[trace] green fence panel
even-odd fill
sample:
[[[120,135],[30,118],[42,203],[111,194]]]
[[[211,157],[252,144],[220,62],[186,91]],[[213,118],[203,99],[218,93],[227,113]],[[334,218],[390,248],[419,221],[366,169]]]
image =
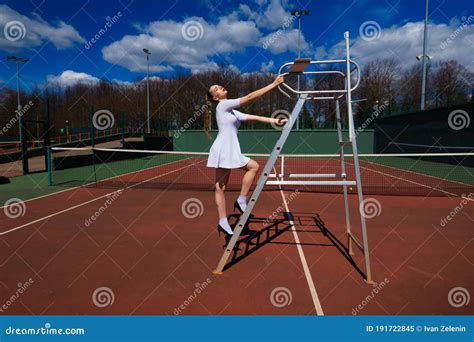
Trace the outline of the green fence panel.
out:
[[[338,145],[337,130],[326,129],[322,130],[306,130],[292,131],[283,149],[282,153],[291,154],[331,154],[338,153]],[[239,132],[239,139],[243,153],[270,153],[272,150],[281,132],[276,130],[243,130]],[[208,140],[206,136],[202,130],[187,130],[185,131],[171,131],[170,134],[173,138],[173,149],[176,151],[187,151],[208,152],[214,140]],[[364,130],[357,134],[359,153],[374,153],[374,130]],[[214,139],[218,132],[214,130],[210,132]],[[343,133],[346,140],[348,133],[346,129]],[[351,148],[345,148],[346,153],[352,152]]]

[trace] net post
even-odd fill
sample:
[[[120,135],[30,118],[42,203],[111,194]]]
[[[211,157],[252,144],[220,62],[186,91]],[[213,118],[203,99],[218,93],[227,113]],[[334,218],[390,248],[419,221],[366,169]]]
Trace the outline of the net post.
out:
[[[93,167],[94,183],[97,187],[97,177],[96,162],[96,158],[95,154],[96,152],[93,146],[91,150],[92,154],[92,161]]]
[[[44,125],[43,123],[44,131],[44,145],[46,150],[45,157],[45,161],[48,165],[48,153],[47,148],[51,146],[50,129],[51,129],[50,124],[49,100],[48,96],[45,99],[44,120]]]
[[[120,129],[121,140],[122,146],[125,146],[125,114],[126,113],[122,112],[120,114],[121,119],[120,122],[121,122],[120,125],[121,126]]]
[[[93,121],[94,108],[91,105],[89,113],[90,136],[90,141],[91,147],[95,147],[95,127]]]
[[[52,153],[51,146],[46,146],[46,156],[47,168],[48,182],[48,186],[52,186],[53,185],[52,174]]]
[[[20,152],[22,163],[23,175],[25,175],[29,174],[28,156],[27,135],[25,120],[23,116],[23,110],[21,107],[19,115],[20,119],[19,118],[20,124],[19,124],[20,146]]]
[[[91,141],[90,141],[92,149],[91,148],[92,154],[92,161],[93,167],[94,181],[97,186],[97,177],[95,157],[95,148],[94,150],[95,144],[95,126],[93,120],[94,109],[91,105],[90,110],[90,116],[89,120],[91,132]]]

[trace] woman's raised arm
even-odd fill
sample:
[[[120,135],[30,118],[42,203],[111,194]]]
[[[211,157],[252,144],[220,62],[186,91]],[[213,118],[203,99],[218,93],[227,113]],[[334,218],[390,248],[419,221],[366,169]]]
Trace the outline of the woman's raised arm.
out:
[[[280,84],[284,82],[284,77],[282,76],[278,76],[272,83],[247,95],[243,97],[240,98],[240,105],[244,105],[247,104],[270,91],[276,87]]]

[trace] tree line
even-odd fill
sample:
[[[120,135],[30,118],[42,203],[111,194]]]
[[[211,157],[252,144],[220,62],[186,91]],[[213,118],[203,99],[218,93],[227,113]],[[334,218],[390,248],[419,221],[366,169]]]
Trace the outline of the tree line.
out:
[[[104,80],[94,83],[80,83],[64,88],[49,83],[46,87],[34,86],[30,93],[20,92],[21,103],[33,103],[23,115],[27,119],[38,120],[43,118],[45,107],[45,98],[48,98],[53,135],[58,134],[60,128],[65,128],[67,120],[70,132],[90,127],[92,114],[98,110],[105,109],[113,114],[116,127],[146,128],[147,107],[146,98],[146,82],[139,80],[130,84],[124,84]],[[228,91],[230,98],[240,97],[272,82],[275,76],[269,73],[252,73],[242,74],[233,68],[223,67],[221,69],[193,74],[181,72],[170,78],[150,78],[150,89],[151,127],[156,130],[182,129],[183,125],[191,123],[191,129],[202,129],[204,117],[201,108],[205,104],[204,97],[209,86],[213,84],[223,85]],[[403,68],[395,59],[378,59],[366,64],[362,69],[360,86],[353,95],[353,99],[363,100],[354,105],[354,115],[358,125],[370,118],[387,116],[419,110],[421,81],[421,67],[417,65],[410,68]],[[426,108],[441,107],[464,103],[471,101],[474,81],[474,73],[454,60],[430,63],[428,70],[426,98]],[[312,101],[307,103],[302,113],[301,128],[309,129],[324,128],[335,128],[335,101]],[[4,86],[0,90],[0,139],[18,136],[18,125],[13,124],[18,117],[16,90]],[[275,90],[241,109],[242,112],[268,116],[278,110],[291,111],[295,101]],[[336,75],[328,75],[314,79],[300,77],[300,89],[331,89],[344,87],[342,79]],[[244,124],[243,128],[255,129],[267,126],[253,122]],[[290,76],[287,81],[296,88],[296,76]],[[211,128],[216,128],[216,123],[214,118],[211,123]],[[345,105],[342,101],[341,106],[344,114]]]

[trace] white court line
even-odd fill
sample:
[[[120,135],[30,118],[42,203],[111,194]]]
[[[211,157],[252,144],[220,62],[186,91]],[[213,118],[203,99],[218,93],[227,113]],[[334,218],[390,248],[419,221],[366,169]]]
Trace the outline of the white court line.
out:
[[[295,228],[295,224],[293,220],[289,220],[298,251],[301,261],[306,279],[307,280],[310,292],[316,312],[318,316],[324,316],[324,314],[317,292],[309,269],[302,247],[300,242],[299,237]],[[280,192],[284,206],[285,206],[286,212],[290,212],[284,193],[280,184]]]
[[[111,195],[134,187],[139,185],[150,181],[167,175],[181,170],[191,166],[196,165],[197,164],[190,164],[192,165],[187,165],[178,169],[176,169],[167,173],[156,176],[140,182],[135,184],[130,185],[126,187],[106,194],[88,201],[79,204],[62,210],[27,223],[8,230],[3,232],[0,232],[0,236],[7,234],[34,224],[50,218],[80,207],[96,201]],[[169,165],[168,163],[164,165]],[[117,176],[112,178],[119,177]]]

